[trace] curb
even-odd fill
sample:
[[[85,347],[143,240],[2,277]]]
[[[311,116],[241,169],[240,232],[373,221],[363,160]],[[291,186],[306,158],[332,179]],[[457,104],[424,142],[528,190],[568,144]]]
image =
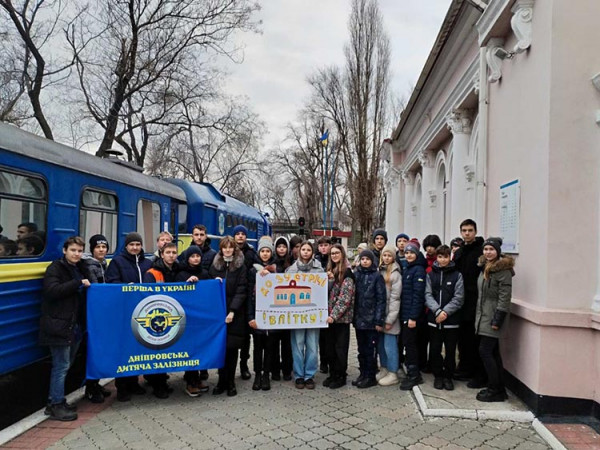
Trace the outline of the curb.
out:
[[[419,387],[415,385],[412,390],[422,415],[425,417],[450,417],[477,420],[488,420],[509,421],[521,423],[529,423],[543,440],[554,450],[566,450],[563,444],[536,418],[532,412],[528,411],[492,410],[464,409],[438,409],[428,408],[423,395]]]
[[[0,446],[1,446],[14,439],[32,428],[50,418],[44,414],[45,406],[43,408],[28,416],[16,423],[0,431]],[[67,402],[72,403],[77,402],[83,398],[85,393],[85,388],[84,386],[72,392],[68,395],[66,397]],[[100,384],[103,386],[113,381],[113,378],[100,380]]]

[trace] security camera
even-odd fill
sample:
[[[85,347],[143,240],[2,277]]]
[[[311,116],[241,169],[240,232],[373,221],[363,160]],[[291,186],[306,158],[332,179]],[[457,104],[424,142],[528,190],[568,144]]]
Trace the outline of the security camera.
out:
[[[506,59],[510,59],[515,55],[511,52],[509,52],[504,49],[500,47],[497,47],[494,51],[494,56],[498,57],[498,58],[503,60]]]

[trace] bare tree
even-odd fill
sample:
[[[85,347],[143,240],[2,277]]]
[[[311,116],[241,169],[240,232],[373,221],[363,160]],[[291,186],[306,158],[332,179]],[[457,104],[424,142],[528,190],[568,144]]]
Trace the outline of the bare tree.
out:
[[[378,201],[381,182],[380,175],[380,159],[381,145],[388,130],[388,115],[389,105],[388,96],[390,49],[389,39],[383,28],[383,21],[376,0],[353,0],[349,24],[350,40],[345,49],[346,65],[344,70],[333,67],[321,70],[309,78],[313,93],[312,111],[325,117],[336,125],[336,131],[343,154],[346,179],[351,204],[350,213],[354,223],[358,225],[363,238],[367,237],[373,228],[375,219],[379,216],[378,211],[384,208]]]
[[[188,80],[197,78],[204,71],[201,62],[207,58],[205,51],[210,49],[234,58],[237,49],[230,44],[230,36],[234,31],[255,29],[256,24],[250,20],[252,14],[259,6],[249,0],[108,0],[97,4],[66,32],[68,41],[76,58],[80,87],[83,93],[85,106],[90,116],[103,130],[103,136],[96,154],[102,157],[115,141],[127,151],[129,159],[143,165],[150,139],[154,134],[151,127],[173,126],[172,113],[182,104],[171,101],[187,97],[181,94],[189,85]]]
[[[73,65],[72,61],[60,64],[48,59],[44,54],[46,47],[50,46],[55,37],[65,13],[65,6],[61,0],[22,0],[14,2],[10,0],[0,0],[0,11],[9,19],[15,33],[10,35],[20,43],[5,46],[3,52],[10,51],[17,66],[3,67],[3,78],[8,77],[13,86],[8,88],[9,95],[4,99],[7,88],[3,88],[2,118],[7,117],[13,112],[21,96],[27,91],[34,117],[39,125],[45,137],[49,139],[54,139],[52,129],[47,119],[41,99],[42,90],[51,84],[59,82],[68,74],[67,70]]]

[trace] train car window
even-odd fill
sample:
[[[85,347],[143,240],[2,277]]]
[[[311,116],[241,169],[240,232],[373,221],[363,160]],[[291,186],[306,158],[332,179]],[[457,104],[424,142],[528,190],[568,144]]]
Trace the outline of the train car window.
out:
[[[88,242],[90,237],[96,234],[102,234],[108,239],[109,245],[109,253],[114,253],[117,246],[117,234],[118,204],[117,197],[113,194],[89,189],[85,189],[82,194],[80,212],[80,235],[84,238],[84,242]]]
[[[34,256],[41,255],[44,251],[46,244],[47,189],[43,180],[35,177],[13,173],[0,168],[0,258],[20,256]]]
[[[233,223],[232,216],[229,214],[227,214],[226,221],[226,226],[229,228],[234,226]]]
[[[141,199],[138,201],[137,214],[137,227],[136,231],[141,234],[145,243],[146,242],[150,249],[155,241],[156,237],[161,232],[160,223],[161,212],[159,204],[148,200]]]
[[[178,207],[178,233],[186,233],[188,232],[187,221],[187,208],[188,210],[187,204],[179,204]]]

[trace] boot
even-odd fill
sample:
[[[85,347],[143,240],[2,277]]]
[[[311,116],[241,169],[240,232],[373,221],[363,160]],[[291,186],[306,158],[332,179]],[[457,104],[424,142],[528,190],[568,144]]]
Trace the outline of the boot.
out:
[[[232,397],[237,395],[237,392],[236,387],[234,383],[232,383],[228,386],[227,391],[227,395],[228,397]]]
[[[328,387],[331,389],[336,389],[342,387],[346,385],[346,377],[344,376],[339,376],[341,377],[337,377],[330,382]]]
[[[77,419],[78,417],[77,413],[68,409],[66,402],[50,405],[50,411],[49,418],[54,420],[65,421],[72,421]]]
[[[263,391],[267,391],[271,389],[270,379],[269,374],[269,372],[264,372],[261,379],[261,388]]]
[[[363,373],[361,372],[359,376],[354,380],[351,382],[352,386],[357,386],[359,382],[361,382],[365,377]]]
[[[105,398],[102,391],[101,392],[100,386],[97,380],[92,381],[88,380],[87,382],[86,380],[85,398],[89,400],[90,402],[95,403],[104,403]]]
[[[251,374],[248,368],[247,361],[248,360],[240,360],[240,366],[241,378],[244,380],[248,380],[251,378]]]
[[[482,402],[502,402],[509,398],[508,397],[506,392],[504,388],[498,388],[500,389],[493,388],[489,388],[481,391],[477,394],[476,399]]]
[[[261,372],[256,372],[254,381],[252,386],[252,390],[257,391],[261,389],[261,376],[262,378]]]
[[[411,390],[415,386],[419,384],[423,383],[423,379],[417,366],[408,366],[407,369],[408,374],[406,378],[402,382],[400,386],[400,390]]]

